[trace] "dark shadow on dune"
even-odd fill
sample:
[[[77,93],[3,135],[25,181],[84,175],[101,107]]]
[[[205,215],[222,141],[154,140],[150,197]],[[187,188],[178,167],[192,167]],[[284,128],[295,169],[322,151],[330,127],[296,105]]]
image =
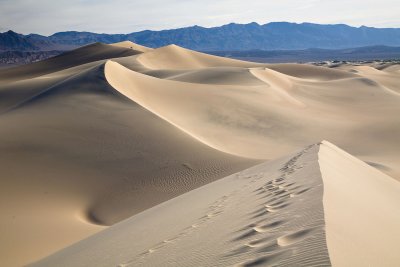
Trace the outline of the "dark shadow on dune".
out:
[[[370,162],[366,161],[364,162],[371,166],[379,170],[384,171],[389,171],[392,169],[388,167],[382,164],[381,164],[374,162]]]

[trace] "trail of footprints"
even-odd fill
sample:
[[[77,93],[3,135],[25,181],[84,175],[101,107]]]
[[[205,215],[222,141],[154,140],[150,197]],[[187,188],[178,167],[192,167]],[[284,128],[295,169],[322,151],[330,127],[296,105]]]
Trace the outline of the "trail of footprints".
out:
[[[285,164],[280,170],[283,173],[277,178],[269,181],[252,192],[263,201],[257,209],[249,213],[249,218],[254,222],[238,230],[240,234],[231,241],[236,242],[242,242],[241,246],[225,255],[225,257],[233,257],[250,251],[254,251],[261,254],[259,257],[239,264],[237,266],[249,267],[274,264],[294,253],[289,249],[284,248],[302,240],[312,233],[313,229],[300,229],[282,236],[277,234],[279,229],[291,220],[286,215],[284,219],[274,220],[268,217],[275,212],[284,212],[286,208],[290,206],[293,199],[294,198],[310,190],[310,188],[299,186],[293,181],[287,181],[287,178],[295,171],[304,167],[304,165],[296,165],[296,161],[312,147],[309,147],[299,153]],[[124,267],[133,266],[137,262],[138,258],[143,260],[148,256],[190,234],[199,228],[204,226],[214,218],[224,212],[225,205],[228,199],[238,192],[233,192],[232,194],[222,197],[210,205],[206,214],[198,219],[195,223],[185,228],[178,234],[161,242],[156,244],[140,254],[132,260],[121,263],[116,267]],[[241,177],[241,173],[237,176],[246,179],[250,180],[242,189],[247,188],[264,177],[263,173]]]
[[[207,211],[205,215],[201,217],[193,224],[183,229],[181,232],[174,236],[156,244],[147,250],[139,254],[138,256],[131,260],[120,264],[116,267],[123,267],[134,266],[134,265],[138,259],[145,260],[146,257],[169,245],[170,244],[176,242],[180,239],[191,234],[199,228],[204,226],[214,218],[221,214],[224,210],[225,206],[225,203],[232,194],[230,195],[221,197],[209,206]]]
[[[281,219],[274,219],[273,213],[286,213],[285,209],[291,205],[294,198],[310,190],[310,188],[297,185],[295,181],[287,181],[289,176],[295,171],[304,167],[304,165],[297,165],[296,163],[299,158],[311,148],[311,146],[299,153],[285,164],[280,170],[283,173],[277,178],[269,181],[252,192],[263,201],[255,210],[249,213],[250,219],[255,222],[247,225],[238,231],[240,234],[232,241],[237,242],[242,242],[242,245],[227,254],[226,257],[232,257],[252,251],[260,254],[260,256],[254,259],[240,263],[236,266],[252,267],[250,266],[264,266],[277,263],[284,258],[290,256],[293,252],[287,247],[302,240],[312,233],[314,229],[302,229],[283,235],[279,229],[289,222],[291,216],[280,216]]]

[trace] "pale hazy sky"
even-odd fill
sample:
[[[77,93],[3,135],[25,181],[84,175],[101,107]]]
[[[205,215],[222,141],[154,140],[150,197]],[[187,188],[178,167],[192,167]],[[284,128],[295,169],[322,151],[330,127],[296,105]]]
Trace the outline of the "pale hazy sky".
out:
[[[105,33],[128,33],[147,29],[156,30],[198,25],[207,27],[218,26],[232,22],[241,23],[257,22],[263,24],[274,21],[309,22],[326,24],[345,23],[353,26],[400,27],[400,0],[277,0],[194,0],[190,1],[176,0],[79,0],[0,0],[0,32],[11,29],[21,33],[37,33],[48,35],[56,32],[72,30]]]

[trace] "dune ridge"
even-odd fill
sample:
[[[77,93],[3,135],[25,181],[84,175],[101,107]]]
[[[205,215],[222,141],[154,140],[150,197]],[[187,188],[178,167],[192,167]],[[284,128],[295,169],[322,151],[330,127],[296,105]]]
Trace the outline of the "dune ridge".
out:
[[[322,200],[322,180],[319,172],[317,156],[318,146],[314,145],[280,159],[258,165],[189,192],[130,218],[112,227],[36,263],[30,266],[85,266],[89,265],[104,266],[252,266],[272,264],[283,266],[306,263],[318,265],[329,265],[329,257],[325,240]],[[170,227],[157,227],[161,221]],[[112,247],[107,242],[113,242]]]
[[[400,231],[396,226],[400,221],[398,204],[400,184],[396,181],[326,141],[324,141],[282,158],[255,166],[187,193],[132,217],[72,246],[58,252],[30,266],[85,266],[89,265],[104,266],[232,266],[267,266],[271,265],[288,266],[345,266],[349,263],[353,266],[377,265],[396,266],[400,257],[395,251]],[[387,208],[388,216],[381,216],[381,209],[369,209],[374,203]],[[381,228],[384,224],[390,227],[389,236],[381,236]],[[361,196],[368,196],[368,203],[364,197],[358,199],[353,197],[355,186]],[[160,220],[169,228],[158,228]],[[364,250],[365,242],[369,245]]]
[[[138,51],[142,52],[143,53],[148,52],[153,50],[153,49],[148,47],[137,44],[130,41],[123,41],[121,42],[115,43],[111,44],[111,45],[119,47],[128,48]]]
[[[8,111],[0,115],[0,124],[9,126],[1,128],[0,133],[2,154],[0,158],[3,163],[0,168],[2,174],[1,203],[9,203],[2,207],[2,226],[0,230],[3,242],[0,254],[3,264],[19,266],[59,249],[125,218],[187,191],[252,165],[258,161],[233,156],[213,149],[197,141],[126,98],[109,85],[104,78],[104,62],[63,78],[58,81],[51,80],[50,87],[39,86],[7,100],[1,107]],[[31,206],[35,212],[27,213],[24,209]],[[57,229],[57,233],[48,232],[48,228]],[[63,220],[47,220],[55,216]],[[3,93],[10,93],[12,88],[7,88]],[[51,201],[49,205],[40,202]],[[22,223],[29,220],[30,224]]]
[[[30,64],[2,70],[0,73],[0,79],[3,83],[16,81],[35,77],[51,73],[87,63],[110,58],[130,56],[140,54],[142,52],[127,48],[98,43],[94,43],[71,51],[69,51],[55,57],[38,62]]]
[[[259,67],[246,69],[248,76],[242,80],[257,79],[264,83],[252,85],[230,85],[197,83],[153,77],[126,68],[115,62],[107,62],[105,70],[107,81],[120,92],[213,148],[232,154],[252,158],[273,158],[289,152],[291,147],[300,147],[306,139],[309,143],[316,142],[323,135],[370,161],[390,166],[392,175],[398,177],[399,170],[393,162],[399,160],[397,153],[399,146],[399,118],[396,114],[400,112],[399,105],[400,98],[388,91],[378,83],[357,74],[317,67],[305,67],[306,71],[317,69],[327,77],[322,81],[290,76],[272,69]],[[384,150],[386,155],[377,155],[380,146]],[[385,135],[387,138],[375,139],[375,135]],[[385,130],[391,127],[392,135]],[[377,159],[369,158],[373,153]],[[202,70],[212,72],[213,68]],[[370,144],[367,146],[361,145],[365,142]],[[339,131],[347,133],[342,136]],[[369,127],[374,123],[376,127]]]

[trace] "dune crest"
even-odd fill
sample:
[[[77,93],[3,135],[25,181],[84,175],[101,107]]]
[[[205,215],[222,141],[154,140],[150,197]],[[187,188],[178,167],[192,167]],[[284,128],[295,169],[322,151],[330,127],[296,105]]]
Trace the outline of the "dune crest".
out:
[[[194,190],[134,216],[91,237],[39,261],[31,266],[180,266],[252,266],[276,265],[283,266],[304,265],[324,266],[328,265],[343,266],[350,263],[354,266],[377,265],[396,266],[400,259],[395,251],[400,235],[400,231],[397,226],[400,222],[399,209],[400,183],[378,171],[326,141],[309,146],[291,155],[256,166]],[[371,209],[371,204],[387,208],[383,217],[379,208]],[[353,198],[355,186],[360,195],[368,198]],[[391,227],[386,236],[382,234],[381,227]],[[159,228],[159,221],[170,226]]]
[[[85,64],[106,59],[118,57],[125,57],[140,54],[142,52],[123,47],[114,46],[100,43],[95,43],[70,51],[66,52],[58,56],[34,63],[17,67],[7,69],[0,71],[0,81],[5,82],[3,83],[10,82],[20,81],[25,79],[29,79],[63,70]]]
[[[254,76],[270,85],[272,89],[274,89],[291,103],[299,106],[300,107],[305,107],[305,104],[298,100],[292,96],[290,91],[294,85],[294,83],[285,75],[267,68],[263,69],[251,69],[250,71]]]
[[[242,76],[247,85],[232,85],[196,83],[153,77],[129,70],[115,62],[107,62],[105,69],[107,81],[116,89],[134,101],[210,146],[217,149],[232,154],[252,158],[261,158],[266,159],[284,155],[294,147],[300,147],[306,139],[310,144],[324,137],[331,139],[368,160],[386,165],[392,169],[389,173],[397,177],[400,171],[392,162],[400,160],[396,155],[400,147],[400,137],[399,118],[396,114],[400,111],[400,98],[388,91],[379,83],[350,73],[348,77],[345,71],[337,71],[322,67],[318,75],[325,75],[327,80],[320,81],[283,74],[291,71],[292,65],[284,65],[279,68],[280,72],[267,68],[251,68],[246,70],[250,76]],[[248,86],[254,77],[263,82]],[[305,66],[303,72],[307,73],[317,68]],[[214,68],[202,68],[202,72],[212,72]],[[375,136],[383,134],[386,138],[375,139]],[[346,135],[338,134],[338,130]],[[349,138],[356,141],[348,142]],[[375,123],[375,127],[369,126]],[[369,156],[374,155],[375,159]]]
[[[112,43],[111,45],[119,47],[128,48],[145,53],[146,52],[152,51],[153,49],[148,47],[137,44],[130,41],[121,41],[123,42]]]
[[[298,103],[278,89],[271,89],[269,85],[264,85],[244,88],[240,86],[193,84],[183,82],[164,80],[147,76],[128,69],[115,62],[107,61],[105,68],[105,76],[108,82],[121,93],[194,137],[204,143],[214,148],[231,154],[254,158],[270,157],[266,154],[259,154],[253,149],[263,142],[260,136],[258,127],[263,127],[263,122],[255,126],[254,118],[258,119],[259,113],[268,111],[276,113],[277,118],[284,114],[278,107],[286,105],[285,109],[299,109]],[[243,116],[232,116],[237,108],[244,110]],[[248,133],[252,138],[245,140],[243,137]],[[250,147],[249,142],[254,142]]]
[[[9,266],[21,266],[38,259],[124,219],[162,202],[227,175],[253,165],[258,162],[224,153],[205,145],[123,96],[108,84],[104,76],[104,64],[100,61],[94,66],[90,66],[75,73],[68,69],[56,78],[45,80],[30,79],[27,87],[25,83],[1,88],[0,108],[4,111],[0,116],[0,124],[8,126],[0,128],[0,150],[5,152],[0,155],[2,179],[0,190],[0,202],[2,206],[2,225],[0,232],[2,237],[0,255],[3,264]],[[27,212],[28,206],[33,211]],[[21,255],[21,250],[28,252]]]

